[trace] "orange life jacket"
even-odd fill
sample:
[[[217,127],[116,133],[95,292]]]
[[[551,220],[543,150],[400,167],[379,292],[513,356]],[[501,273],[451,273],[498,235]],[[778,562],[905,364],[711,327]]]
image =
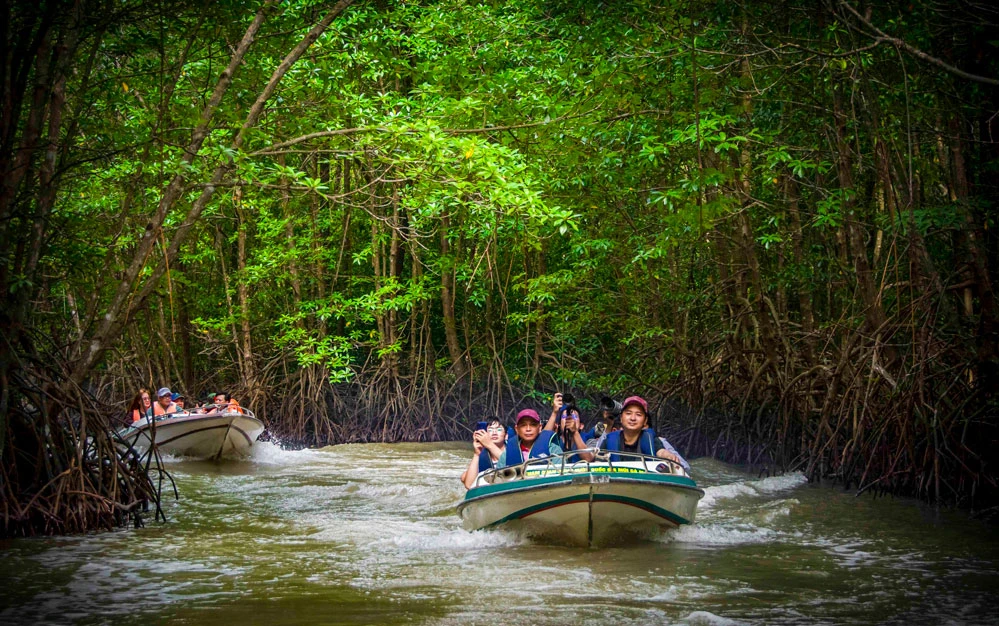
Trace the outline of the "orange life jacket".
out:
[[[163,408],[161,404],[158,401],[153,403],[152,407],[154,416],[160,416],[168,414],[176,413],[178,412],[178,408],[175,403],[171,402],[170,406],[165,410]]]

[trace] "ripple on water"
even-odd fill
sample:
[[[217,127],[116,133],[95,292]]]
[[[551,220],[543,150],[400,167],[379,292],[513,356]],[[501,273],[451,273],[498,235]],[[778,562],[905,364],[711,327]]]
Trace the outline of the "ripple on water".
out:
[[[169,466],[181,490],[181,502],[167,504],[170,523],[140,530],[39,542],[16,542],[0,556],[0,617],[0,622],[93,621],[96,614],[117,622],[140,606],[151,621],[169,621],[181,605],[188,621],[227,619],[238,606],[266,607],[276,599],[295,610],[277,614],[243,612],[244,621],[331,621],[374,623],[404,621],[398,607],[412,602],[406,620],[435,624],[603,624],[875,623],[913,616],[925,624],[947,615],[969,624],[994,615],[997,549],[986,533],[974,550],[955,550],[955,530],[911,531],[922,520],[897,503],[861,501],[824,488],[797,489],[806,482],[801,473],[760,479],[713,460],[695,460],[694,475],[706,485],[696,524],[663,533],[655,541],[593,551],[537,545],[511,529],[464,532],[454,508],[465,492],[457,480],[471,453],[468,444],[354,445],[290,452],[272,444],[261,444],[248,461],[222,464],[172,461]],[[524,610],[511,610],[512,598]],[[896,533],[894,524],[911,530]]]

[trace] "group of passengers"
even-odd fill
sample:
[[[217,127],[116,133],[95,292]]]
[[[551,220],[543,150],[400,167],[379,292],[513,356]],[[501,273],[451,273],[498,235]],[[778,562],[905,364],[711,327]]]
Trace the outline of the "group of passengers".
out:
[[[211,393],[204,402],[196,401],[191,406],[187,407],[187,399],[183,394],[172,392],[167,386],[157,390],[155,403],[151,398],[149,391],[144,388],[140,389],[132,401],[127,413],[128,423],[133,424],[145,418],[152,418],[175,414],[207,414],[240,411],[239,404],[230,394],[225,392]]]
[[[518,465],[529,459],[539,459],[561,455],[565,451],[579,451],[567,460],[573,462],[580,460],[592,462],[596,459],[596,450],[607,454],[612,463],[621,460],[621,453],[641,454],[665,459],[689,469],[689,465],[665,439],[658,437],[648,425],[648,402],[639,396],[630,396],[621,405],[605,398],[593,428],[584,431],[580,415],[573,402],[565,402],[562,394],[556,393],[553,398],[551,415],[543,428],[537,412],[532,409],[523,409],[517,415],[514,429],[510,432],[498,417],[488,417],[473,434],[473,456],[461,479],[466,488],[471,488],[482,471]]]

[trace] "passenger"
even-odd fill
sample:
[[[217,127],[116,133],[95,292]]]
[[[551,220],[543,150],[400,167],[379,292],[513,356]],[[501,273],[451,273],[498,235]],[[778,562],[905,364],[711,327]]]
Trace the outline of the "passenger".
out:
[[[647,425],[648,420],[647,416],[648,408],[647,402],[639,396],[631,396],[624,401],[621,416],[621,430],[613,432],[604,437],[599,446],[601,450],[611,452],[610,458],[612,462],[619,462],[622,458],[613,452],[628,452],[666,459],[682,465],[679,455],[671,452],[664,447],[662,442]]]
[[[498,462],[496,467],[504,467],[518,465],[529,459],[538,459],[561,454],[562,450],[554,436],[556,432],[549,430],[542,430],[540,419],[536,411],[529,409],[524,409],[518,413],[516,423],[516,436],[512,442],[508,442],[506,447]]]
[[[212,395],[211,405],[206,406],[206,413],[221,413],[225,411],[229,403],[230,397],[227,393],[219,392]]]
[[[580,451],[579,453],[571,456],[567,459],[568,462],[574,463],[580,460],[593,461],[595,457],[594,453],[582,451],[589,447],[583,439],[580,433],[581,424],[580,423],[578,412],[574,411],[570,415],[566,415],[561,421],[562,439],[563,444],[567,447],[571,445],[571,449]]]
[[[559,436],[560,446],[567,450],[582,450],[588,447],[582,436],[582,426],[579,413],[575,405],[575,400],[573,396],[556,392],[553,396],[552,407],[552,412],[543,430],[556,432]],[[582,458],[591,462],[594,458],[591,453],[582,453],[568,458],[568,462],[577,462]],[[569,422],[575,422],[569,426]]]
[[[554,431],[557,429],[557,425],[562,408],[564,403],[563,400],[564,397],[562,393],[557,392],[553,395],[552,406],[552,410],[544,428],[546,430]]]
[[[479,473],[495,468],[506,449],[507,432],[500,419],[494,416],[486,417],[486,430],[478,430],[473,433],[473,446],[474,454],[461,479],[467,490],[473,486]]]
[[[175,392],[172,396],[173,401],[176,405],[179,413],[191,413],[185,408],[186,400],[185,396]]]
[[[147,412],[151,406],[151,399],[148,390],[141,388],[132,401],[128,410],[128,419],[129,423],[134,423],[140,420]]]
[[[172,399],[172,393],[169,388],[163,387],[157,393],[157,401],[152,406],[147,413],[147,417],[152,417],[172,414],[178,412],[178,408]]]
[[[621,412],[624,406],[609,397],[605,396],[601,398],[601,406],[596,417],[596,421],[592,428],[582,433],[583,440],[589,442],[589,441],[601,438],[604,434],[612,431],[615,419]]]

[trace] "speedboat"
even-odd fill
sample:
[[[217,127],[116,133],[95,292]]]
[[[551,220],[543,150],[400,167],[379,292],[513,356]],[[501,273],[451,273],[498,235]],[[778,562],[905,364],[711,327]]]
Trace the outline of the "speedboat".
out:
[[[153,442],[158,451],[172,455],[209,460],[247,455],[253,443],[265,427],[262,421],[247,409],[241,407],[236,410],[226,410],[216,413],[178,413],[159,416],[153,419],[143,418],[121,431],[122,439],[134,448],[145,451],[151,450]]]
[[[694,522],[698,502],[705,495],[681,465],[665,459],[623,452],[614,453],[621,460],[613,461],[601,451],[595,462],[569,460],[579,452],[574,451],[542,459],[531,459],[520,465],[483,471],[457,508],[465,529],[471,531],[502,526],[523,533],[532,538],[579,546],[606,546],[652,535],[660,530]]]

